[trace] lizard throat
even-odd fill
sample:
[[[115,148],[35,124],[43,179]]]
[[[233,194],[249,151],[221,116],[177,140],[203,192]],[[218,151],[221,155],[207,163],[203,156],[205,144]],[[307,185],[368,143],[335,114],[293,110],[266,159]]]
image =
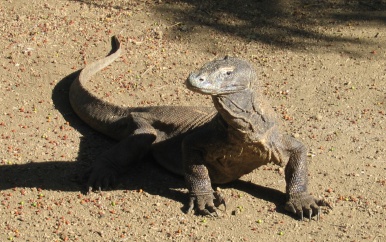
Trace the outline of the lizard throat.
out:
[[[260,134],[266,130],[266,121],[261,109],[260,109],[255,101],[255,97],[253,91],[249,89],[241,92],[225,95],[213,96],[212,98],[216,109],[221,116],[231,129],[232,134],[243,139],[247,139],[253,141],[257,139],[256,134]]]

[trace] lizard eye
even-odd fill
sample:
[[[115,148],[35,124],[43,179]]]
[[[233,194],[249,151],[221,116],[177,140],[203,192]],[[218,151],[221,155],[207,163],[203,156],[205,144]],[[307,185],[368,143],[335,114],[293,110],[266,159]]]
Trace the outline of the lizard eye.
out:
[[[228,67],[222,67],[224,68],[219,67],[221,68],[220,71],[221,75],[226,76],[231,76],[234,70],[234,67],[230,67],[226,66]]]

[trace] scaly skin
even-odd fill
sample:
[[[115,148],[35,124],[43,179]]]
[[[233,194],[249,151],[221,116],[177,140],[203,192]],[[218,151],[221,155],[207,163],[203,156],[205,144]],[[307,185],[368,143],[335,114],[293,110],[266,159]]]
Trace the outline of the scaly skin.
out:
[[[274,113],[261,94],[250,89],[250,84],[257,80],[253,68],[246,62],[240,59],[227,57],[207,63],[199,70],[191,74],[185,83],[190,90],[212,96],[215,108],[205,107],[164,106],[146,107],[121,107],[99,99],[85,87],[85,83],[95,74],[118,58],[120,53],[120,45],[116,37],[112,37],[113,49],[112,54],[84,68],[72,85],[70,91],[70,103],[79,117],[96,130],[120,141],[116,146],[101,155],[94,163],[89,172],[88,186],[92,188],[106,188],[115,184],[119,175],[130,167],[131,163],[141,160],[146,153],[151,152],[159,164],[173,172],[184,176],[190,193],[189,211],[194,209],[201,215],[217,215],[216,207],[225,203],[223,197],[218,193],[213,191],[212,183],[221,184],[233,181],[262,165],[272,162],[285,167],[287,200],[285,209],[298,215],[303,219],[303,214],[320,217],[320,206],[328,204],[309,195],[307,189],[307,172],[306,149],[300,142],[291,137],[279,133]]]

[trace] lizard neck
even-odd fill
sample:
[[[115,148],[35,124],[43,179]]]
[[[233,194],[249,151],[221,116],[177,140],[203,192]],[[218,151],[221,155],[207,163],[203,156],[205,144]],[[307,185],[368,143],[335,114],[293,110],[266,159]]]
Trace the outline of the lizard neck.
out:
[[[240,92],[216,96],[211,96],[216,109],[228,126],[228,134],[233,137],[240,138],[244,140],[255,141],[259,139],[273,124],[272,120],[270,120],[265,115],[262,103],[258,101],[262,99],[260,95],[250,89],[246,89]]]

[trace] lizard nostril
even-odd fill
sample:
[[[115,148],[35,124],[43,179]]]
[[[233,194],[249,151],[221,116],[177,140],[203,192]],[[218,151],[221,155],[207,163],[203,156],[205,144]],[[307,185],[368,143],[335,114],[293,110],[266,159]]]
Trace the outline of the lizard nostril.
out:
[[[199,78],[200,83],[201,82],[205,81],[205,78],[201,77],[202,78]]]

